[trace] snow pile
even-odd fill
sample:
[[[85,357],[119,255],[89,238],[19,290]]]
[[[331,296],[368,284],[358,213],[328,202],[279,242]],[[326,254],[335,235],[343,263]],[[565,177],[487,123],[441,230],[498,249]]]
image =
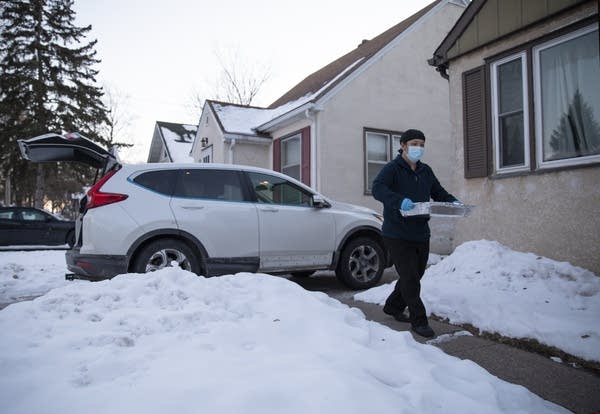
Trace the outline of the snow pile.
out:
[[[37,412],[86,413],[126,412],[139,413],[291,413],[440,412],[494,413],[507,412],[566,412],[562,408],[539,398],[523,387],[501,381],[473,363],[448,356],[436,347],[418,344],[409,333],[397,332],[377,323],[366,321],[363,314],[321,293],[308,292],[286,279],[264,275],[241,274],[205,279],[174,267],[146,275],[127,274],[107,281],[58,288],[35,300],[11,305],[0,312],[0,330],[5,333],[0,344],[0,399],[4,411],[12,414]]]
[[[39,251],[33,252],[17,251],[15,252],[0,252],[0,304],[14,302],[26,298],[42,295],[54,288],[67,285],[71,283],[65,280],[64,276],[67,271],[64,251]],[[87,283],[78,281],[74,283]]]
[[[422,298],[429,312],[448,319],[455,324],[470,323],[482,331],[499,333],[504,336],[516,338],[533,338],[544,344],[556,347],[570,354],[589,360],[600,361],[600,278],[587,270],[532,254],[513,251],[497,242],[489,241],[472,241],[459,246],[452,254],[426,271],[422,281]],[[356,300],[382,304],[393,289],[393,284],[387,284],[355,295]]]

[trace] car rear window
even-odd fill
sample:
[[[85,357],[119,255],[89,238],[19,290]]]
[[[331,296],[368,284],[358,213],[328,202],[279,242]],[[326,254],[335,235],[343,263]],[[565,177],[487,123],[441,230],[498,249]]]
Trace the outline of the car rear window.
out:
[[[175,190],[174,196],[179,197],[213,199],[227,201],[244,201],[244,197],[240,177],[238,171],[203,169],[186,169],[183,170]]]
[[[132,180],[137,184],[156,192],[170,196],[173,192],[177,177],[177,170],[161,170],[157,171],[150,171],[142,173]]]

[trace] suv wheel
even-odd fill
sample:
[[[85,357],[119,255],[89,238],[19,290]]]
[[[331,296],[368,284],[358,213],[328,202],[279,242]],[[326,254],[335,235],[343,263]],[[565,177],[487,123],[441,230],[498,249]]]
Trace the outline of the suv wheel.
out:
[[[383,251],[379,244],[374,240],[369,238],[357,238],[349,242],[343,249],[336,271],[337,278],[344,284],[353,289],[365,289],[375,286],[382,276],[385,265],[385,260]]]
[[[173,239],[161,239],[150,243],[146,246],[138,253],[134,262],[133,271],[139,273],[146,273],[172,266],[175,261],[180,268],[200,275],[201,269],[200,261],[191,248],[181,241]]]

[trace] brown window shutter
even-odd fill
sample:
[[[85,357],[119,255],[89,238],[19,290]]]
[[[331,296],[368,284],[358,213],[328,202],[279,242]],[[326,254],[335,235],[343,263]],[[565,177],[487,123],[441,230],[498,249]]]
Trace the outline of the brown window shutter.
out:
[[[310,127],[307,127],[301,130],[301,182],[309,186],[311,182],[311,178],[310,174],[311,166],[310,159],[311,161],[310,144]]]
[[[464,164],[465,178],[487,177],[489,171],[488,148],[486,121],[485,75],[485,67],[483,66],[463,73],[463,108],[464,140]]]
[[[273,170],[276,171],[281,172],[281,140],[276,138],[273,142]]]

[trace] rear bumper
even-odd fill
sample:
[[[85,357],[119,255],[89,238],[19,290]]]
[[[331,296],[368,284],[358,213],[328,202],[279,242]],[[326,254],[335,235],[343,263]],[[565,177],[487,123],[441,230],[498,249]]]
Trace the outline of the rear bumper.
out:
[[[71,249],[66,252],[66,263],[69,270],[77,275],[77,279],[93,280],[100,280],[109,279],[119,274],[127,273],[128,256],[120,255],[90,255],[80,254],[78,249]]]

